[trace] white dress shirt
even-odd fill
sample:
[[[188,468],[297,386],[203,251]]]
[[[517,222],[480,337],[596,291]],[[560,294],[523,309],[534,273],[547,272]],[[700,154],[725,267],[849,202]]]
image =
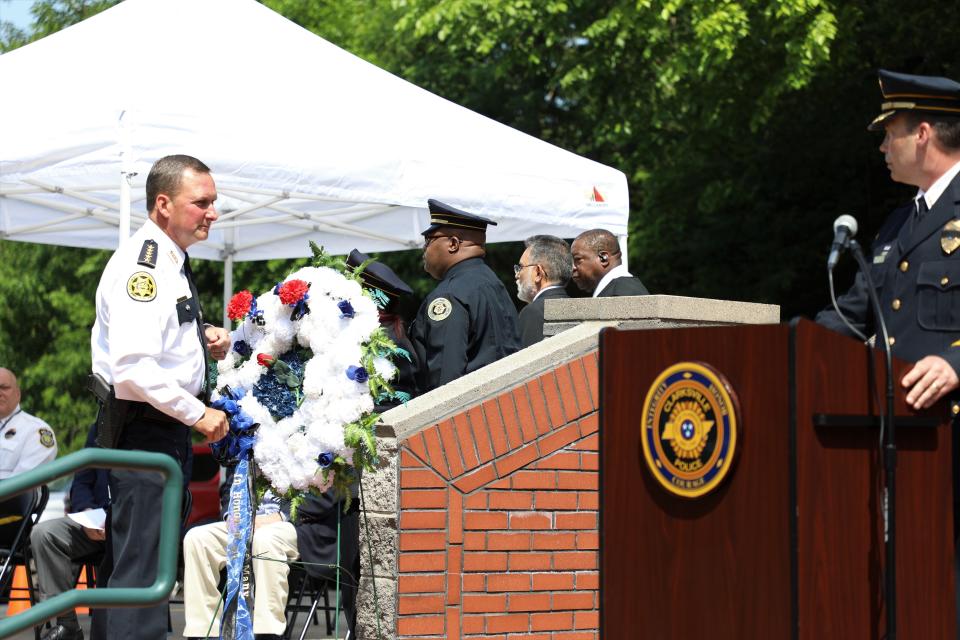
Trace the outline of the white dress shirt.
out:
[[[196,397],[202,389],[205,373],[205,358],[194,321],[179,323],[177,303],[191,296],[189,285],[183,270],[184,252],[153,221],[149,221],[114,253],[103,272],[96,294],[96,318],[91,337],[93,371],[112,384],[119,399],[148,402],[157,409],[187,425],[194,425],[204,415],[204,404]],[[155,297],[148,300],[127,291],[135,275],[142,281],[147,276],[155,283]],[[137,263],[146,239],[157,242],[156,266],[152,268]]]
[[[928,209],[932,209],[949,184],[960,171],[960,162],[958,162],[933,183],[925,193],[921,188],[915,197],[915,201],[922,197],[925,199]]]

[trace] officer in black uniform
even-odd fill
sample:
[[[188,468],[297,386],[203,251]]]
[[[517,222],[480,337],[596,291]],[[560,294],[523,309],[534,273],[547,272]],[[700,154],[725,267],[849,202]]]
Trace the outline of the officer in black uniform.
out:
[[[432,199],[428,203],[432,223],[424,232],[424,269],[440,282],[424,301],[411,328],[411,337],[420,365],[418,380],[420,391],[427,392],[519,350],[520,338],[516,309],[505,287],[483,260],[485,253],[486,227],[497,223]]]
[[[877,288],[894,355],[917,363],[900,381],[907,394],[907,402],[916,409],[928,407],[957,388],[960,365],[960,263],[960,127],[960,84],[946,78],[910,75],[880,70],[879,79],[884,99],[879,116],[867,128],[886,131],[879,151],[883,152],[893,180],[918,187],[918,192],[911,203],[894,211],[882,227],[872,247],[872,278]],[[852,288],[837,300],[840,309],[852,324],[868,336],[876,332],[864,279],[859,274]],[[816,321],[844,334],[853,335],[831,307],[817,315]]]
[[[917,409],[929,407],[957,389],[960,365],[960,231],[960,84],[947,78],[911,75],[879,70],[879,81],[884,100],[880,114],[867,129],[886,131],[880,148],[894,181],[916,186],[919,190],[911,203],[895,210],[885,222],[873,244],[871,278],[875,284],[894,355],[916,363],[900,380],[908,404]],[[863,275],[858,274],[853,287],[838,300],[838,306],[852,325],[866,335],[875,334],[876,328]],[[842,333],[853,335],[831,307],[817,315],[818,322]],[[958,485],[958,438],[954,438],[954,536],[957,537],[960,489]],[[960,412],[960,405],[953,401],[950,412],[956,417]],[[955,573],[960,581],[960,571],[955,561]]]
[[[397,313],[398,300],[401,295],[411,295],[413,291],[388,265],[374,260],[368,264],[360,274],[364,287],[373,292],[378,306],[380,324],[386,334],[403,352],[390,356],[390,360],[397,368],[397,376],[390,382],[393,392],[389,397],[377,398],[374,410],[381,412],[402,404],[417,395],[416,375],[417,363],[414,348],[407,334],[403,320]],[[367,255],[355,249],[348,256],[346,263],[351,270],[355,270],[371,259]]]

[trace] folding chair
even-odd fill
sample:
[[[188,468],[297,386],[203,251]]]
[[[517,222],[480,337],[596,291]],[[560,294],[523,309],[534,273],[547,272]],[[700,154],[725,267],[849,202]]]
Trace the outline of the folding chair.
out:
[[[22,509],[19,523],[8,547],[0,547],[0,559],[2,563],[0,567],[0,594],[7,593],[12,582],[14,573],[17,566],[24,566],[27,580],[27,597],[17,596],[10,592],[6,602],[28,600],[31,606],[36,603],[36,595],[33,581],[32,568],[33,557],[30,546],[30,534],[34,525],[38,522],[46,506],[49,496],[49,488],[43,484],[38,490],[33,490],[23,494],[19,501]],[[39,627],[35,627],[35,637],[39,640]]]
[[[332,616],[336,615],[336,607],[330,605],[329,590],[329,580],[311,577],[302,567],[292,565],[288,579],[290,587],[286,608],[287,626],[283,635],[283,640],[291,640],[299,613],[306,612],[308,614],[299,638],[303,640],[311,623],[319,624],[316,614],[318,609],[324,611],[326,626],[326,634],[331,636],[334,631],[334,621]],[[302,602],[305,595],[310,597],[309,605]]]

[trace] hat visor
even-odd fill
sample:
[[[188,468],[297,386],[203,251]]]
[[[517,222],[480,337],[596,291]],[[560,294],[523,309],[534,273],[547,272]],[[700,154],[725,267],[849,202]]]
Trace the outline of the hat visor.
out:
[[[897,113],[896,109],[882,113],[873,120],[867,127],[868,131],[879,131],[883,130],[885,122]]]
[[[420,233],[421,235],[426,236],[443,227],[443,225],[436,224],[432,224]]]

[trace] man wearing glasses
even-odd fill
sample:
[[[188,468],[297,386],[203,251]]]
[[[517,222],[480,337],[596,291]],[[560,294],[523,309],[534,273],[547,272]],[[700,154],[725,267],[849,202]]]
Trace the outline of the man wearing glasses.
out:
[[[428,203],[432,223],[424,232],[423,268],[440,283],[424,300],[410,330],[410,335],[419,360],[418,383],[421,392],[427,392],[519,350],[520,340],[516,310],[505,287],[483,260],[485,253],[486,227],[497,223],[431,199]]]
[[[546,235],[535,235],[524,240],[526,248],[521,256],[519,264],[514,265],[514,271],[517,284],[517,297],[528,305],[519,313],[519,321],[521,336],[521,349],[543,340],[544,308],[546,298],[568,298],[565,288],[571,276],[572,264],[571,252],[567,242],[558,237]]]

